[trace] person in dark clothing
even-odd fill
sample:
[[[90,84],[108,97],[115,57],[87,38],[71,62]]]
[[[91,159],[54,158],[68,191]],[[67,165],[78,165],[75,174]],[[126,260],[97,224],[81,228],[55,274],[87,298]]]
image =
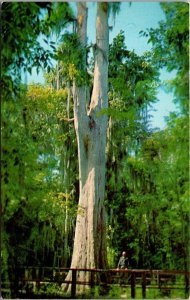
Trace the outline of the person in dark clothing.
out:
[[[122,255],[119,260],[117,268],[118,270],[121,269],[128,269],[129,264],[128,259],[126,255],[126,254],[125,250],[123,253],[122,251]]]

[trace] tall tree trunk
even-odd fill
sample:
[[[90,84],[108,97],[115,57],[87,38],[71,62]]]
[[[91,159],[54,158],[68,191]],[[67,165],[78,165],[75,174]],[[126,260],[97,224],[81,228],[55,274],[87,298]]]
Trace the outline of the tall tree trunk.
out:
[[[108,14],[107,3],[97,3],[96,34],[95,68],[94,73],[94,82],[92,96],[89,111],[86,110],[86,102],[87,89],[85,86],[79,87],[74,83],[74,113],[75,127],[78,145],[79,169],[80,193],[73,252],[71,268],[105,268],[107,264],[106,256],[104,206],[105,176],[105,154],[106,142],[107,116],[103,115],[99,116],[97,114],[102,109],[108,107],[108,98],[107,94],[108,86],[108,52],[109,42],[108,38],[109,34],[108,29]],[[86,42],[86,32],[87,14],[86,3],[78,3],[78,34],[81,43],[85,48]],[[79,272],[79,280],[88,280],[89,272]],[[86,61],[86,57],[84,55],[84,65]]]

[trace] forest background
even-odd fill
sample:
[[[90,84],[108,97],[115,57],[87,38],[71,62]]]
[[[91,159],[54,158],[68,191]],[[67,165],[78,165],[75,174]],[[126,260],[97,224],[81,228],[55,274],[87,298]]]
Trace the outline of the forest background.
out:
[[[2,146],[1,151],[1,205],[2,277],[9,281],[14,277],[17,265],[32,266],[70,266],[72,254],[79,190],[79,182],[76,138],[73,121],[72,83],[79,76],[81,48],[76,35],[76,17],[68,2],[56,3],[37,2],[23,3],[12,2],[1,5],[2,32],[1,51],[2,78],[1,109]],[[122,30],[113,39],[109,47],[108,92],[109,108],[106,112],[108,119],[106,154],[106,190],[104,203],[106,211],[106,238],[108,265],[111,268],[116,267],[118,258],[123,248],[128,252],[130,267],[135,268],[168,269],[188,270],[189,236],[189,229],[188,134],[188,101],[189,95],[188,82],[188,39],[189,35],[188,22],[188,4],[180,2],[160,4],[166,19],[159,22],[158,27],[141,31],[139,35],[148,37],[151,49],[139,55],[127,48],[127,38]],[[159,74],[164,68],[169,72],[175,71],[175,78],[165,82],[165,88],[173,93],[173,100],[178,106],[178,111],[169,114],[166,127],[162,129],[150,127],[151,118],[150,113],[152,105],[157,101],[157,90],[163,84],[159,79]],[[31,72],[34,67],[45,72],[46,84],[35,84],[27,85],[22,83],[23,72]],[[92,43],[87,45],[88,60],[87,71],[89,90],[91,94],[94,67],[93,55],[96,45]],[[59,37],[59,45],[52,39],[52,33]],[[43,39],[48,48],[43,47],[38,38]]]

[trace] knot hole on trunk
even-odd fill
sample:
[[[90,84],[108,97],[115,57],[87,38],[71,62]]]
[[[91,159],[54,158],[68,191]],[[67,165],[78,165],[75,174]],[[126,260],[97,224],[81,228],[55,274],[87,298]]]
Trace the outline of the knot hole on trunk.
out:
[[[84,139],[84,146],[86,154],[88,154],[90,142],[90,140],[89,136],[85,136]]]
[[[93,118],[91,118],[93,117],[89,115],[89,127],[92,131],[93,128],[95,128],[96,124]]]

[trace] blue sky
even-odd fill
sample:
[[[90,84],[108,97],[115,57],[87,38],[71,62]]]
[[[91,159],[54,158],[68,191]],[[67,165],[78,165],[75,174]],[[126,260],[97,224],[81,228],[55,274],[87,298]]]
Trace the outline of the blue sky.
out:
[[[132,2],[131,6],[128,2],[122,2],[120,11],[114,21],[111,16],[109,21],[109,25],[114,27],[110,33],[110,42],[122,29],[125,34],[125,41],[128,49],[133,50],[139,55],[143,54],[146,51],[151,49],[151,44],[147,43],[148,38],[139,36],[139,32],[142,30],[146,30],[146,28],[154,28],[158,27],[158,22],[164,19],[164,15],[160,6],[159,2]],[[159,101],[154,105],[154,111],[151,111],[152,119],[151,123],[152,127],[157,127],[163,129],[166,125],[164,121],[164,117],[168,115],[170,111],[177,110],[173,102],[172,103],[173,95],[170,93],[166,93],[163,88],[159,88],[158,93],[158,97]],[[88,3],[89,8],[88,15],[88,42],[94,42],[95,38],[95,21],[96,3],[92,2]],[[43,82],[43,76],[41,72],[38,76],[33,72],[32,76],[28,76],[28,83],[35,82]],[[160,79],[165,81],[174,77],[175,73],[171,73],[165,72],[167,71],[162,69]],[[74,7],[76,3],[73,2],[72,4]]]

